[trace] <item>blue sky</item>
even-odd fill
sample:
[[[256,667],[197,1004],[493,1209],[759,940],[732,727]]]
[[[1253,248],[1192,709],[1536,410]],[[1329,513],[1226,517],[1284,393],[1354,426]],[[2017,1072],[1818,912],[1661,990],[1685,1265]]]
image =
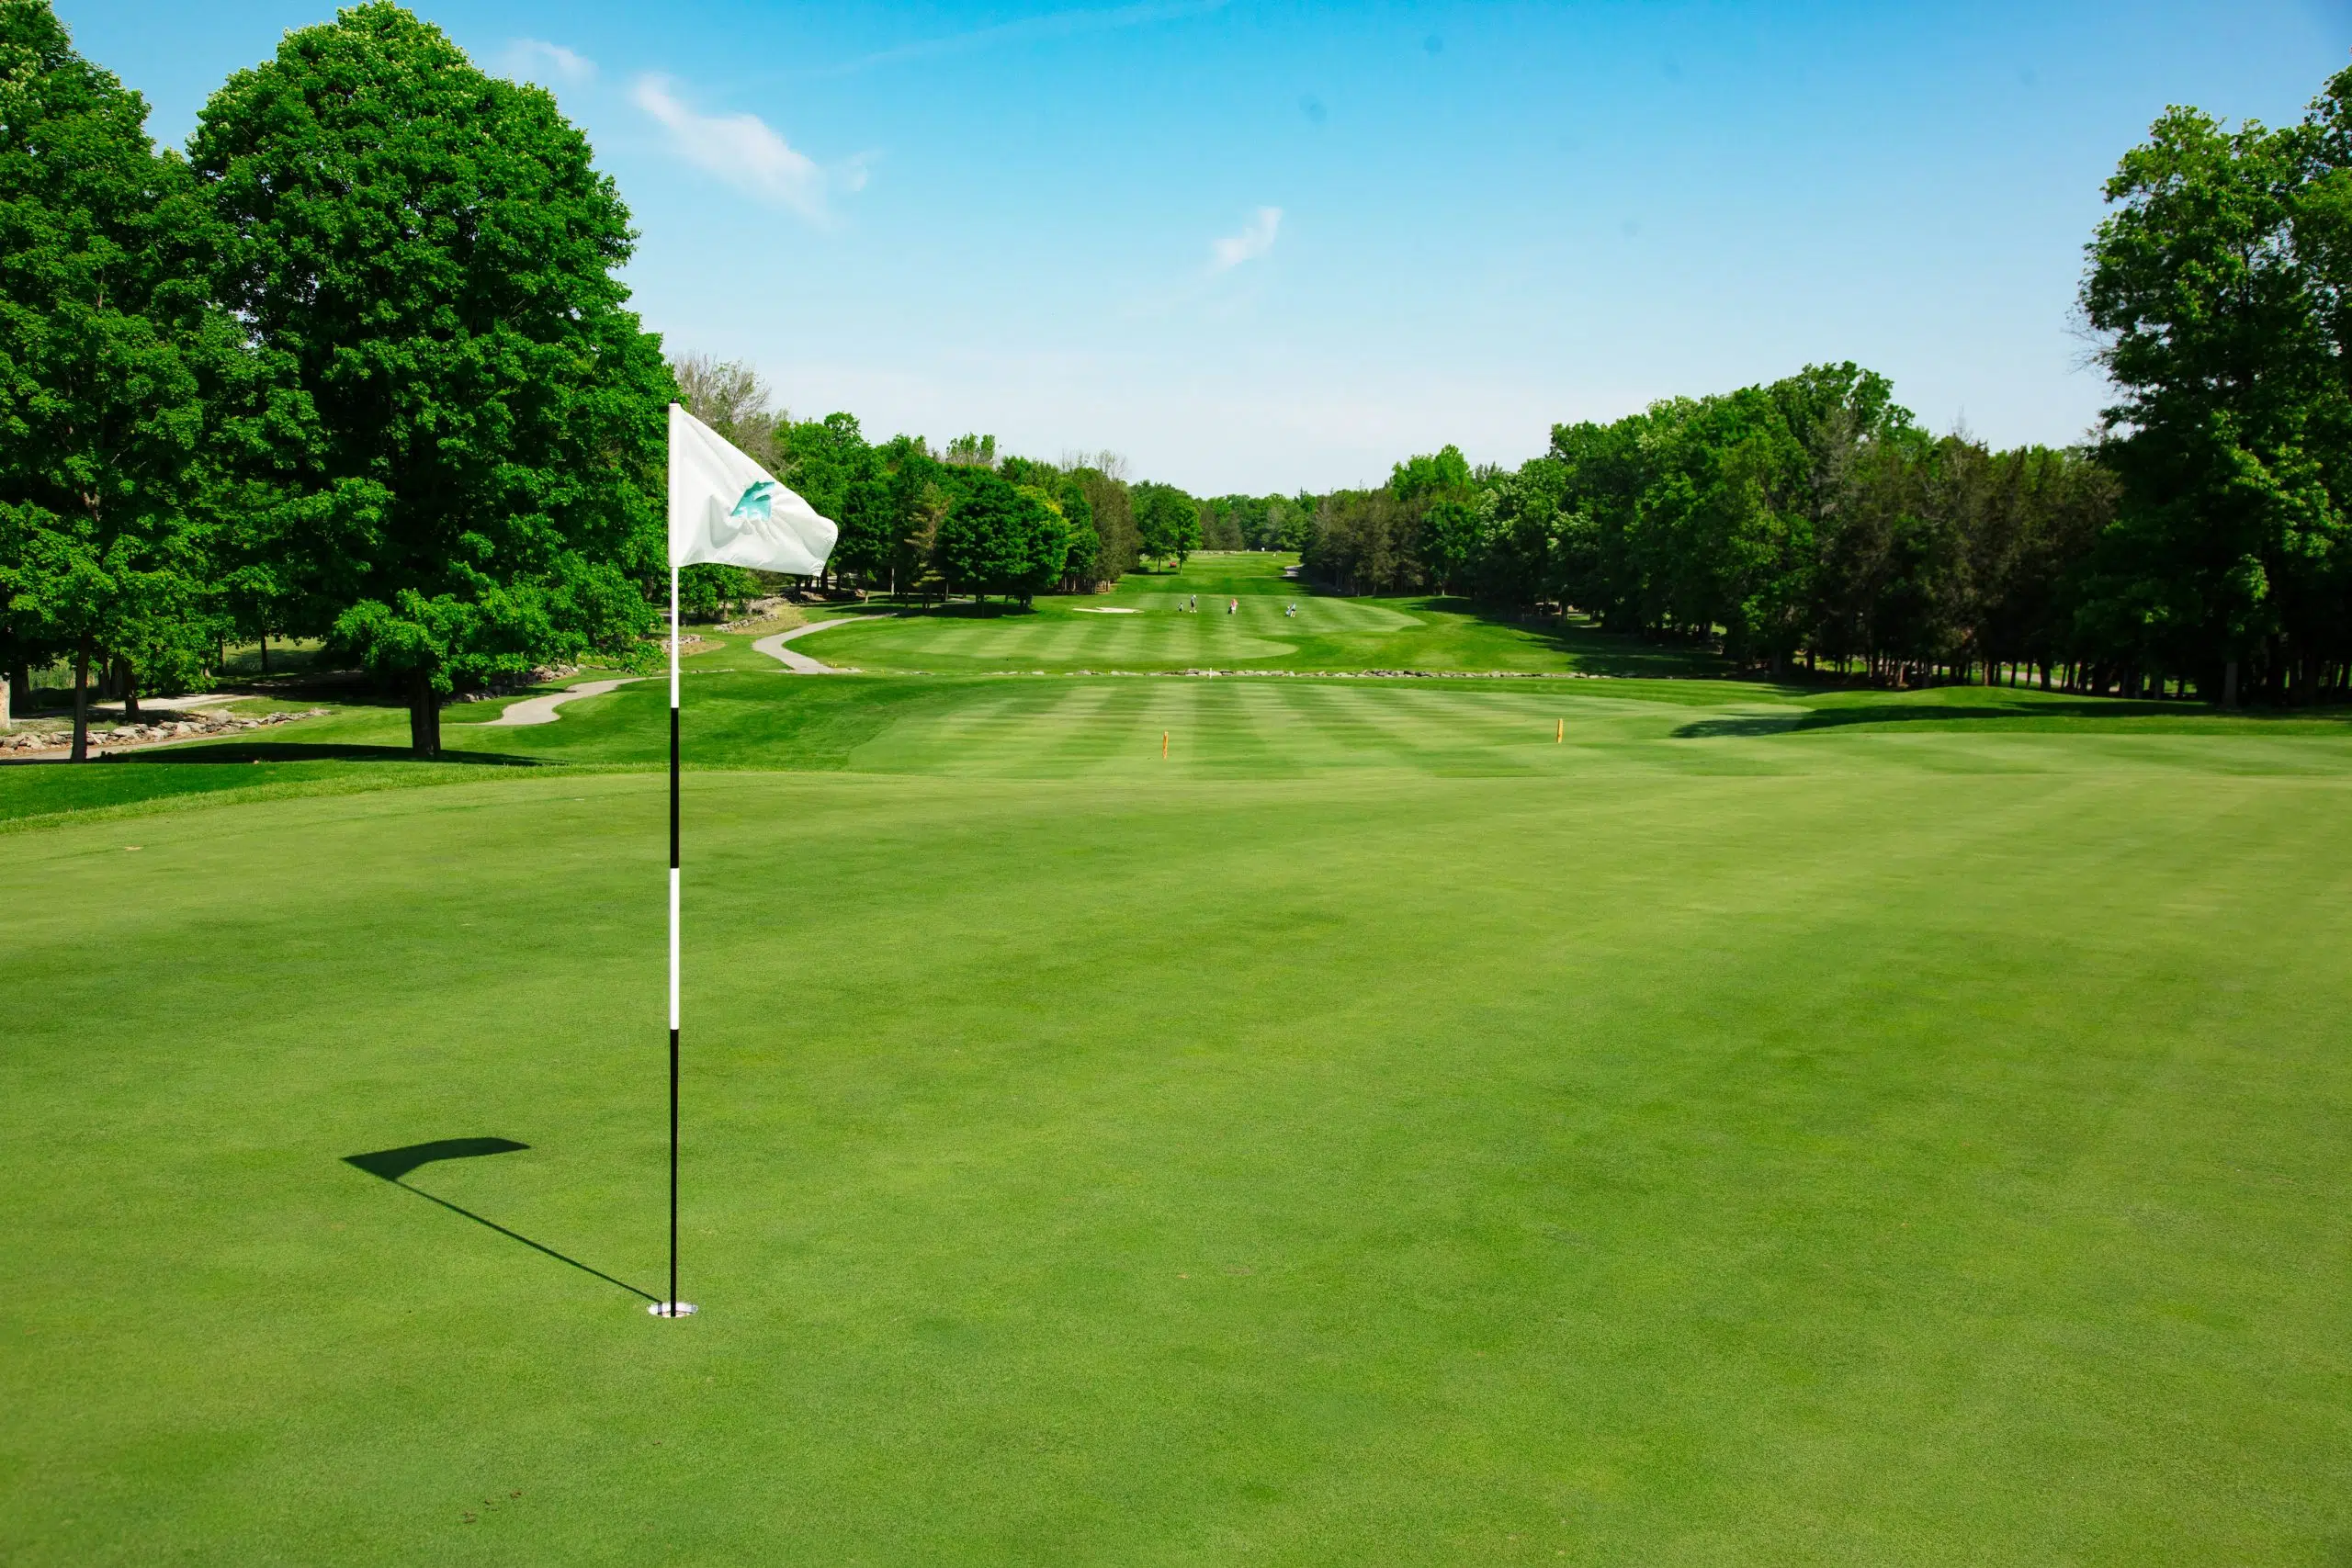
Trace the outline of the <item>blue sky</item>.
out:
[[[417,6],[489,69],[549,85],[616,179],[644,236],[629,276],[643,317],[673,347],[752,360],[803,417],[847,408],[874,434],[989,432],[1025,454],[1116,449],[1137,473],[1207,493],[1375,482],[1396,457],[1455,441],[1475,459],[1514,463],[1542,451],[1553,422],[1617,416],[1660,396],[1717,390],[1849,357],[1885,372],[1925,422],[2007,443],[2078,438],[2104,399],[2070,311],[2104,176],[2168,102],[2274,121],[2291,118],[2352,49],[2352,5],[2281,0],[2217,5],[1598,5],[1333,7],[1160,1],[1072,10],[1007,6],[429,0]],[[57,1],[83,49],[150,96],[157,135],[177,143],[226,73],[267,56],[283,30],[326,18],[325,0]]]

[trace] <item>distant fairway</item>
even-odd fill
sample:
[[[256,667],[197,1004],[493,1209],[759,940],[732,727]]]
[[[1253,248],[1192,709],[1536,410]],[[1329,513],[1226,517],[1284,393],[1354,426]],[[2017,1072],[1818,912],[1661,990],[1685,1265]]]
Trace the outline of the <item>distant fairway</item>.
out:
[[[865,625],[817,634],[796,646],[819,659],[876,671],[956,672],[1012,668],[1052,671],[1237,668],[1564,671],[1582,667],[1611,674],[1673,675],[1713,671],[1714,661],[1700,654],[1649,647],[1573,629],[1564,632],[1476,613],[1460,602],[1422,599],[1379,600],[1323,595],[1278,575],[1294,557],[1244,553],[1194,556],[1179,573],[1130,575],[1109,595],[1041,598],[1028,613],[970,605],[904,618],[877,616]],[[1132,609],[1133,615],[1101,614],[1103,609]],[[1197,598],[1197,613],[1180,608]]]
[[[9,1562],[2340,1563],[2352,1547],[2352,727],[1964,690],[1905,695],[1685,682],[786,675],[739,644],[696,660],[687,686],[686,1292],[703,1316],[649,1320],[663,1253],[662,683],[585,700],[539,728],[447,728],[466,763],[398,763],[399,713],[363,709],[194,761],[0,772],[0,905],[11,979],[2,1043],[0,1559]],[[1028,622],[903,622],[837,634],[823,657],[876,664],[854,640],[1148,622],[1056,606]],[[529,1145],[415,1168],[399,1188],[345,1157],[464,1138]],[[1396,609],[1442,644],[1518,631]]]

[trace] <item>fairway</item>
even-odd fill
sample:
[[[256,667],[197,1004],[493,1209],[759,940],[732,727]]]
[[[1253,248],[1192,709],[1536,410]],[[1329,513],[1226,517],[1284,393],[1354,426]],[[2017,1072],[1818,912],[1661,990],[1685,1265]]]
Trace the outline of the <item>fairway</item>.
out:
[[[14,817],[0,872],[15,987],[1,1071],[10,1299],[0,1309],[0,1556],[12,1562],[2338,1562],[2352,1533],[2346,920],[2352,866],[2346,728],[1959,689],[1906,698],[1705,682],[790,677],[730,644],[688,679],[685,1271],[690,1322],[649,1320],[662,1266],[662,716],[657,682],[581,701],[536,728],[446,728],[461,757],[424,777],[376,760],[400,716],[361,708],[198,761],[0,772]],[[404,1168],[400,1150],[448,1139],[485,1151]]]
[[[1645,646],[1571,626],[1479,612],[1465,601],[1422,597],[1383,599],[1333,596],[1282,576],[1295,556],[1245,552],[1193,556],[1176,570],[1129,574],[1109,594],[1038,598],[1029,609],[966,604],[904,616],[877,603],[864,624],[815,634],[796,646],[815,658],[871,671],[957,672],[1010,668],[1038,671],[1227,669],[1501,671],[1668,676],[1715,671],[1718,661],[1696,650]]]

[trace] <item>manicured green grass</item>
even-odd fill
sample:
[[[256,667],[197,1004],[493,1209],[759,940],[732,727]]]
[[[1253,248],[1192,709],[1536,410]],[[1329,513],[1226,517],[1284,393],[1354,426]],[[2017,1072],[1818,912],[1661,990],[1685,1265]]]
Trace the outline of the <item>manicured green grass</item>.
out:
[[[125,816],[234,798],[252,799],[390,787],[417,780],[444,778],[472,771],[453,765],[416,767],[400,763],[378,765],[316,760],[229,766],[199,766],[107,760],[79,766],[51,762],[13,764],[0,769],[0,829],[21,829],[67,818]]]
[[[2338,1563],[2352,1540],[2352,1068],[2343,1026],[2352,997],[2352,727],[1965,689],[1896,695],[1692,681],[1406,682],[969,676],[794,678],[735,642],[695,660],[687,683],[685,1293],[703,1314],[664,1324],[642,1310],[663,1287],[664,682],[640,682],[534,729],[447,723],[459,762],[395,761],[404,716],[365,706],[172,761],[0,770],[1,1105],[0,1560],[12,1563],[891,1562]],[[451,1138],[529,1145],[420,1166],[396,1185],[345,1158]]]
[[[2181,705],[2103,703],[1961,688],[1906,694],[1796,691],[1724,682],[1475,681],[1019,676],[802,678],[754,667],[747,651],[744,667],[695,670],[684,683],[684,752],[689,767],[975,774],[1020,777],[1287,778],[1351,771],[1563,776],[1603,760],[1668,771],[1737,765],[1766,772],[1811,766],[1811,750],[1844,736],[1894,735],[1922,756],[1950,755],[1970,766],[1983,734],[2018,732],[2005,757],[2036,756],[2072,733],[2138,738],[2157,750],[2177,741],[2203,759],[2256,758],[2260,766],[2336,768],[2352,753],[2352,724],[2342,715],[2294,718],[2228,717]],[[450,758],[515,766],[660,768],[667,759],[666,683],[656,678],[567,705],[557,724],[513,728],[459,719],[493,716],[500,704],[449,710],[442,730]],[[177,749],[170,761],[107,764],[133,773],[187,773],[211,760],[284,766],[335,757],[401,770],[407,718],[396,709],[360,707],[252,739]],[[17,770],[0,769],[0,816],[8,813]],[[462,778],[449,762],[427,773]]]
[[[869,606],[864,624],[812,635],[796,645],[815,658],[871,671],[954,672],[1010,669],[1046,671],[1280,668],[1332,671],[1374,669],[1570,671],[1632,676],[1715,673],[1721,664],[1705,654],[1480,611],[1466,602],[1428,598],[1351,598],[1324,594],[1279,576],[1295,557],[1237,552],[1194,556],[1177,572],[1130,574],[1112,594],[1039,597],[1028,611],[967,604],[900,617],[885,605]],[[1197,613],[1181,608],[1196,598]]]

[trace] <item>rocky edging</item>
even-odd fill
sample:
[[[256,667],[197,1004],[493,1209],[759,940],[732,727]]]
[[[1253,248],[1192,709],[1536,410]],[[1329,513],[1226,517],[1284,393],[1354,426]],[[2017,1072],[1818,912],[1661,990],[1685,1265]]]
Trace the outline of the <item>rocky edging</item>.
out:
[[[582,667],[573,663],[534,668],[518,675],[500,677],[481,687],[456,694],[447,700],[450,704],[465,704],[499,699],[576,675]]]
[[[103,730],[93,728],[87,737],[92,747],[122,747],[237,734],[288,722],[324,716],[331,710],[318,708],[251,716],[237,716],[194,715],[166,722],[118,726]],[[0,751],[63,751],[71,750],[72,734],[68,731],[31,731],[0,735]]]

